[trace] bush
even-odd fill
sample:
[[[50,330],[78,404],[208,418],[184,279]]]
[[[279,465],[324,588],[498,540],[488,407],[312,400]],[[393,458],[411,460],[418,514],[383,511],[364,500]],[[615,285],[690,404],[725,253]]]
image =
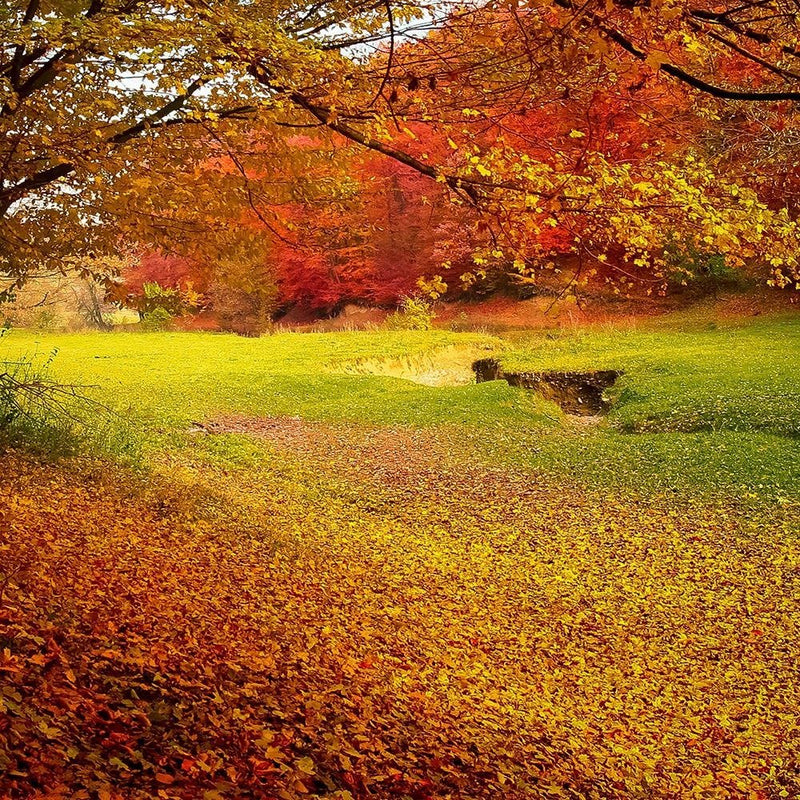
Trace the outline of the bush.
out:
[[[136,307],[142,318],[157,311],[166,311],[171,317],[180,315],[183,311],[183,302],[180,291],[176,289],[163,287],[156,282],[145,282],[142,287],[142,294],[135,299]]]
[[[436,316],[432,302],[420,297],[406,297],[401,300],[400,308],[386,319],[384,327],[389,330],[430,330],[433,326],[433,321]]]
[[[163,331],[169,329],[172,323],[173,317],[165,308],[157,307],[150,311],[141,315],[141,326],[142,330],[153,332],[154,331]]]
[[[48,359],[37,364],[33,359],[25,358],[15,361],[0,362],[0,449],[19,447],[51,455],[65,455],[75,453],[82,437],[81,424],[76,412],[76,405],[82,401],[74,387],[60,385],[49,376],[48,369],[56,351]]]
[[[451,321],[448,327],[452,332],[469,332],[474,330],[475,326],[470,320],[466,312],[462,311],[453,319]]]
[[[174,288],[164,287],[156,282],[145,282],[142,287],[141,294],[130,297],[126,300],[126,304],[135,309],[139,314],[143,329],[148,330],[163,330],[169,327],[172,319],[202,308],[204,304],[204,297],[194,290],[190,284],[183,288]]]

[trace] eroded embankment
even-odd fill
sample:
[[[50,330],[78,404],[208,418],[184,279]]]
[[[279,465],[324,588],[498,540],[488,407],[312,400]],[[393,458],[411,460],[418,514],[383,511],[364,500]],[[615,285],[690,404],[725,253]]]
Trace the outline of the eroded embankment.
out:
[[[616,370],[513,372],[505,370],[497,359],[486,354],[492,347],[469,345],[465,346],[452,346],[424,353],[392,358],[377,358],[363,359],[336,366],[336,371],[346,374],[365,375],[400,378],[424,385],[437,387],[450,386],[461,386],[495,380],[504,380],[512,386],[534,391],[544,398],[559,405],[565,413],[580,416],[595,416],[607,413],[612,406],[606,392],[623,372]]]
[[[428,386],[457,386],[468,385],[475,382],[473,367],[476,359],[485,358],[491,349],[489,345],[456,345],[417,354],[412,354],[398,358],[379,358],[361,359],[337,367],[336,371],[354,375],[371,375],[400,378]]]
[[[617,370],[512,372],[505,371],[499,361],[490,357],[474,361],[472,367],[477,383],[495,380],[505,380],[509,385],[535,391],[545,399],[557,403],[566,413],[582,416],[595,416],[610,411],[611,403],[605,393],[623,373]]]

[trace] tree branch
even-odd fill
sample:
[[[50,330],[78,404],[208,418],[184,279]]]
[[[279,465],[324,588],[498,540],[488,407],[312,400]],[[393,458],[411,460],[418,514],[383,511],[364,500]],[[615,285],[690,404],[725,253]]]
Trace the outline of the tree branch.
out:
[[[0,219],[4,216],[12,204],[22,197],[47,185],[63,178],[75,171],[76,165],[71,162],[65,162],[39,171],[18,183],[0,190]],[[166,117],[182,108],[189,99],[203,86],[206,80],[197,78],[183,93],[141,120],[107,139],[105,144],[118,145],[123,144],[139,136],[147,130],[161,122]]]
[[[722,99],[758,102],[800,101],[800,91],[788,90],[758,91],[746,91],[730,89],[713,84],[690,73],[681,67],[669,62],[659,64],[658,70],[663,72],[698,90],[715,97]],[[646,61],[649,55],[637,46],[627,37],[618,30],[609,26],[597,13],[590,13],[587,17],[605,36],[639,61]],[[555,0],[556,5],[568,10],[575,10],[571,0]]]

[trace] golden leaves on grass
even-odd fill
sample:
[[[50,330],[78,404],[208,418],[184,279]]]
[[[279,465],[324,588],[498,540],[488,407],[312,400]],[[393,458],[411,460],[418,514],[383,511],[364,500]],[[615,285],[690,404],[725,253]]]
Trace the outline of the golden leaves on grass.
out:
[[[427,434],[350,431],[350,441],[315,426],[313,435],[293,434],[291,452],[265,445],[260,467],[185,460],[170,468],[171,490],[128,489],[121,475],[81,475],[8,460],[0,523],[0,797],[104,798],[541,798],[770,798],[798,795],[797,611],[800,558],[789,511],[761,512],[756,522],[730,506],[705,507],[685,500],[592,494],[498,470],[436,467],[434,440],[419,459]]]

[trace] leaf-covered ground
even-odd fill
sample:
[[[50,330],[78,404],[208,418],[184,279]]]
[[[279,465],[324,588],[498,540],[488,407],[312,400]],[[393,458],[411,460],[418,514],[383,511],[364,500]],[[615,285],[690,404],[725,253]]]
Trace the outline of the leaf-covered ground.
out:
[[[499,338],[446,332],[281,335],[255,340],[204,334],[53,334],[15,331],[3,340],[3,357],[60,349],[52,368],[61,380],[94,385],[93,396],[122,412],[123,430],[101,430],[106,456],[45,464],[17,455],[0,457],[0,799],[299,798],[720,798],[762,800],[800,797],[799,715],[800,520],[800,323],[795,316],[721,322],[673,319],[641,326],[516,333]],[[555,405],[499,382],[438,388],[396,378],[416,370],[439,375],[442,355],[496,353],[508,366],[526,369],[622,368],[610,417],[585,426],[569,422]]]
[[[498,798],[772,798],[800,796],[800,688],[797,678],[800,571],[796,501],[772,504],[616,489],[594,490],[507,466],[481,464],[451,430],[303,422],[295,419],[226,416],[180,451],[165,451],[148,482],[102,464],[43,466],[21,458],[4,459],[0,520],[0,797],[17,798]]]

